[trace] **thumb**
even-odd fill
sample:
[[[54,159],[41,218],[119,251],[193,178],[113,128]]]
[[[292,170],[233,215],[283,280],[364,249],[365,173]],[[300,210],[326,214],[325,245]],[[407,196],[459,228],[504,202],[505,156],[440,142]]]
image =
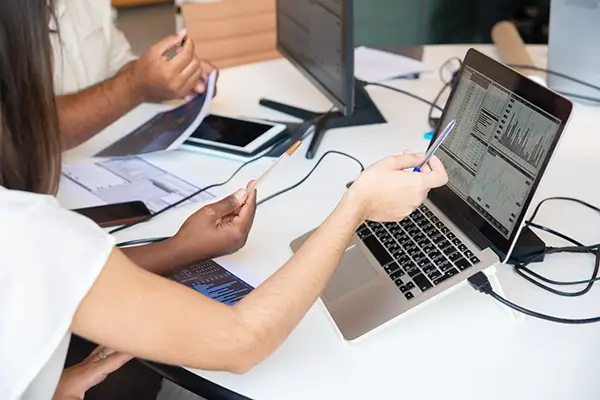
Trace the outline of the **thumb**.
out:
[[[397,156],[391,156],[386,159],[387,162],[390,167],[397,170],[403,170],[417,167],[425,160],[425,156],[422,154],[413,154],[405,152],[405,154]]]
[[[239,189],[239,190],[225,198],[215,203],[210,206],[216,214],[220,217],[227,215],[233,212],[243,205],[244,201],[246,197],[246,189]]]
[[[174,47],[178,47],[181,43],[183,39],[187,34],[185,30],[177,34],[173,34],[166,37],[157,43],[153,46],[153,50],[159,54],[162,55]]]
[[[85,372],[81,377],[82,382],[88,389],[99,384],[111,373],[117,370],[132,359],[133,357],[125,353],[116,352],[108,356],[102,360],[94,363],[88,364],[87,368],[85,368]]]

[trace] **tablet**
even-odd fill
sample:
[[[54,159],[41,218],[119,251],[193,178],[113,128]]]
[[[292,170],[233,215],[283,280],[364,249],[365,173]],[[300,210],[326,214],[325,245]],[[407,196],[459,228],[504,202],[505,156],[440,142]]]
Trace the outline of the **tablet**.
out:
[[[286,129],[286,125],[247,118],[237,117],[233,118],[215,114],[209,114],[198,128],[188,139],[189,144],[204,145],[213,149],[221,149],[225,151],[232,151],[250,154],[254,152]]]

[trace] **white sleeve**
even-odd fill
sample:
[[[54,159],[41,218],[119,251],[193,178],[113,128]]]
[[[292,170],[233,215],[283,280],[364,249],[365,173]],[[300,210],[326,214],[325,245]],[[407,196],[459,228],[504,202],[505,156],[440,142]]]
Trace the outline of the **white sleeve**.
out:
[[[109,0],[106,4],[104,8],[105,15],[103,17],[103,28],[107,36],[107,40],[109,48],[109,67],[108,76],[114,76],[124,66],[137,58],[132,52],[130,44],[123,33],[116,27],[112,19],[112,13]]]
[[[112,238],[88,219],[61,208],[53,197],[0,189],[0,393],[17,396],[26,389],[57,349],[69,331],[74,313],[101,271],[114,245]]]

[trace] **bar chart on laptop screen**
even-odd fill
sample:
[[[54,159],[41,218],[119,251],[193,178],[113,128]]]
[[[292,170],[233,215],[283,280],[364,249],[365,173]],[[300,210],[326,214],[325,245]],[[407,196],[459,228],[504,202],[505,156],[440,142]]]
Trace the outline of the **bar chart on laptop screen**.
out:
[[[545,116],[536,110],[512,98],[507,106],[494,136],[498,148],[520,166],[535,175],[539,170],[558,129],[558,123]]]

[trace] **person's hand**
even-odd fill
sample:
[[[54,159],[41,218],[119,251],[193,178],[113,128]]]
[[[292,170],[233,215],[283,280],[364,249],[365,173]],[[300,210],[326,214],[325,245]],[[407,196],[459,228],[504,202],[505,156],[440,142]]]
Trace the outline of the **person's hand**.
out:
[[[195,88],[195,92],[200,94],[206,92],[206,86],[208,78],[213,71],[216,71],[216,80],[218,80],[219,72],[210,62],[205,60],[200,61],[202,72],[201,80]],[[216,85],[214,90],[213,97],[217,95],[217,88]]]
[[[347,196],[360,207],[363,212],[364,219],[379,222],[399,221],[408,215],[424,201],[430,189],[442,186],[447,183],[447,174],[440,160],[436,156],[431,157],[427,165],[419,172],[412,172],[412,168],[417,167],[425,158],[424,154],[417,154],[406,153],[400,156],[394,156],[388,157],[376,163],[364,171],[361,175],[352,185],[348,191]]]
[[[87,391],[102,382],[111,373],[115,371],[133,358],[126,354],[112,351],[102,347],[97,347],[83,362],[64,370],[52,400],[83,400]]]
[[[195,47],[193,41],[187,37],[183,46],[180,45],[188,33],[184,31],[178,35],[170,35],[153,46],[139,59],[133,63],[132,67],[129,71],[129,79],[135,92],[140,96],[142,101],[160,101],[178,99],[193,95],[199,90],[203,91],[205,86],[204,82],[210,73],[212,66],[200,60],[195,54]],[[176,48],[174,57],[170,60],[166,53]]]
[[[192,254],[191,259],[196,261],[204,259],[213,258],[233,253],[237,251],[245,245],[250,230],[252,226],[256,209],[256,190],[249,193],[242,189],[220,201],[203,207],[187,219],[174,238],[186,254]]]

